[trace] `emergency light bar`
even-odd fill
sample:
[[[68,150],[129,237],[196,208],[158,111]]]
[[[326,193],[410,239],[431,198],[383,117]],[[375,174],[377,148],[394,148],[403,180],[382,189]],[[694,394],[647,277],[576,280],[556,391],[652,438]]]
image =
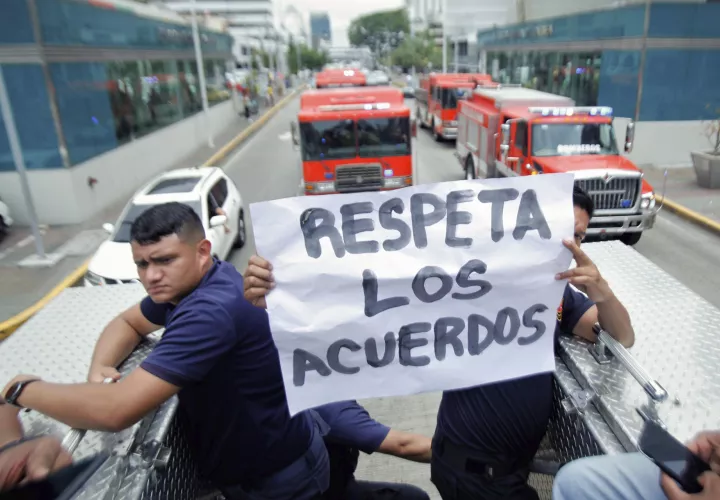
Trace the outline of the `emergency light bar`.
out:
[[[568,116],[579,115],[602,116],[612,116],[614,110],[610,107],[602,106],[599,107],[530,107],[528,112],[535,114],[540,114],[543,116]]]
[[[371,104],[355,104],[333,105],[324,105],[318,106],[318,111],[335,111],[358,110],[374,110],[388,109],[391,107],[389,103],[375,103]]]

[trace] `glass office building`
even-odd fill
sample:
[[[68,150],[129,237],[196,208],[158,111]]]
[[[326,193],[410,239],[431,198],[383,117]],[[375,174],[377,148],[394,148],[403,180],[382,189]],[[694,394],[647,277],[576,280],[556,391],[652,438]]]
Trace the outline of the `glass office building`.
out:
[[[0,20],[0,60],[27,169],[50,169],[71,167],[195,114],[202,109],[191,27],[176,15],[146,6],[133,7],[131,2],[104,2],[100,0],[2,0]],[[210,106],[230,97],[224,87],[224,76],[228,61],[232,61],[232,38],[227,34],[200,28],[200,37]],[[0,117],[0,172],[15,170],[4,122]]]
[[[658,3],[652,2],[647,9],[643,4],[609,10],[597,11],[493,29],[478,33],[477,39],[485,69],[497,81],[517,84],[573,98],[578,105],[605,105],[613,107],[615,116],[635,118],[641,121],[691,121],[718,118],[720,98],[716,83],[720,77],[720,3]]]

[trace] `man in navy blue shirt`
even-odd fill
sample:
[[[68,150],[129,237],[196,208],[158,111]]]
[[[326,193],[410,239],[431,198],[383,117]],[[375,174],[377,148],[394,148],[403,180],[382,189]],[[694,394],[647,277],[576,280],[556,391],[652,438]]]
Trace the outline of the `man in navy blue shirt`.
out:
[[[432,452],[431,477],[444,500],[484,499],[535,500],[538,495],[527,483],[529,465],[546,431],[552,406],[552,374],[548,373],[467,389],[444,392],[439,410]],[[598,323],[626,347],[633,345],[634,334],[628,313],[613,293],[593,262],[580,248],[594,210],[592,199],[577,186],[573,194],[575,222],[574,240],[564,244],[573,254],[577,266],[555,277],[569,282],[557,311],[556,337],[559,333],[572,334],[595,342],[594,324]],[[245,274],[245,297],[256,305],[265,308],[265,295],[274,285],[271,265],[259,257],[253,257]]]
[[[424,463],[430,463],[431,441],[429,437],[391,429],[371,418],[366,409],[355,401],[344,401],[320,406],[311,410],[320,419],[321,427],[326,427],[324,436],[325,444],[330,456],[331,472],[330,487],[324,495],[324,500],[429,500],[429,496],[420,488],[405,484],[356,480],[354,474],[358,463],[359,451],[369,454],[377,452]]]
[[[468,389],[444,392],[439,410],[433,444],[431,478],[444,500],[484,499],[537,500],[537,494],[527,483],[529,464],[534,456],[547,429],[552,407],[552,373],[547,373]],[[594,342],[596,338],[593,327],[597,322],[627,348],[634,343],[634,332],[626,309],[615,296],[592,261],[579,247],[584,237],[594,210],[592,199],[576,186],[573,197],[575,219],[574,242],[564,242],[573,254],[577,267],[559,274],[556,279],[569,281],[557,313],[556,337],[562,333],[573,334]]]
[[[200,219],[189,206],[175,202],[152,207],[138,217],[131,229],[131,248],[140,278],[149,296],[114,319],[104,330],[95,348],[87,384],[53,384],[28,376],[17,377],[4,389],[11,404],[31,408],[76,428],[116,431],[129,427],[177,393],[179,400],[179,417],[188,421],[188,437],[202,471],[230,500],[248,495],[275,500],[304,500],[319,497],[329,487],[329,460],[321,435],[310,414],[302,413],[290,418],[277,350],[271,335],[266,312],[251,305],[243,296],[243,278],[231,265],[214,259]],[[146,335],[165,326],[162,339],[142,364],[121,380],[116,369]],[[118,382],[113,384],[96,383],[110,377]]]

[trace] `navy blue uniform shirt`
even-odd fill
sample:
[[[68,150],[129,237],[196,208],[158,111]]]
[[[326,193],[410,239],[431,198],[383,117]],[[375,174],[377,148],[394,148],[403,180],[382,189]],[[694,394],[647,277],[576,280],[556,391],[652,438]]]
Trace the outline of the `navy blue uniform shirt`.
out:
[[[513,461],[519,458],[531,458],[545,434],[552,408],[552,372],[461,390],[444,392],[438,414],[436,433],[444,436],[453,442],[476,450],[480,455],[501,460]],[[567,285],[558,312],[555,339],[562,333],[571,334],[581,317],[594,304],[586,296]],[[522,457],[528,452],[531,457]]]
[[[313,424],[310,416],[304,412],[290,418],[282,377],[278,352],[272,338],[266,311],[251,305],[243,296],[243,278],[231,264],[216,261],[195,290],[176,305],[156,304],[148,296],[141,302],[141,310],[148,321],[166,328],[161,340],[141,365],[144,370],[180,388],[179,396],[179,411],[188,424],[188,437],[204,474],[218,486],[243,485],[280,470],[300,457],[308,449]]]
[[[376,451],[388,435],[390,428],[371,418],[366,409],[353,400],[327,404],[313,408],[331,428],[324,439],[333,443],[359,449],[365,453],[370,454]]]
[[[332,403],[313,408],[328,425],[330,429],[324,437],[325,444],[330,458],[330,486],[322,498],[329,500],[336,500],[346,498],[345,492],[349,482],[353,480],[359,457],[359,450],[371,454],[377,450],[388,435],[390,428],[372,419],[366,410],[354,400]]]

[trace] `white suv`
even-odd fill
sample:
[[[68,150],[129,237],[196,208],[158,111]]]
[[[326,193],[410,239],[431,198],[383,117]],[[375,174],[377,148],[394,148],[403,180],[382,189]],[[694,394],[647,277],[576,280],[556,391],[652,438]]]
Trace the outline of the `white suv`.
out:
[[[107,223],[102,226],[111,235],[98,249],[90,261],[84,281],[85,286],[92,286],[134,282],[138,280],[137,269],[132,257],[130,243],[130,230],[134,221],[139,215],[152,206],[169,202],[180,202],[192,207],[203,222],[207,239],[211,242],[213,254],[220,259],[225,260],[234,248],[241,248],[246,242],[246,231],[243,201],[237,188],[230,178],[218,167],[197,167],[193,168],[175,170],[162,174],[137,191],[122,213],[115,225]],[[225,215],[211,212],[214,207],[220,207]]]

